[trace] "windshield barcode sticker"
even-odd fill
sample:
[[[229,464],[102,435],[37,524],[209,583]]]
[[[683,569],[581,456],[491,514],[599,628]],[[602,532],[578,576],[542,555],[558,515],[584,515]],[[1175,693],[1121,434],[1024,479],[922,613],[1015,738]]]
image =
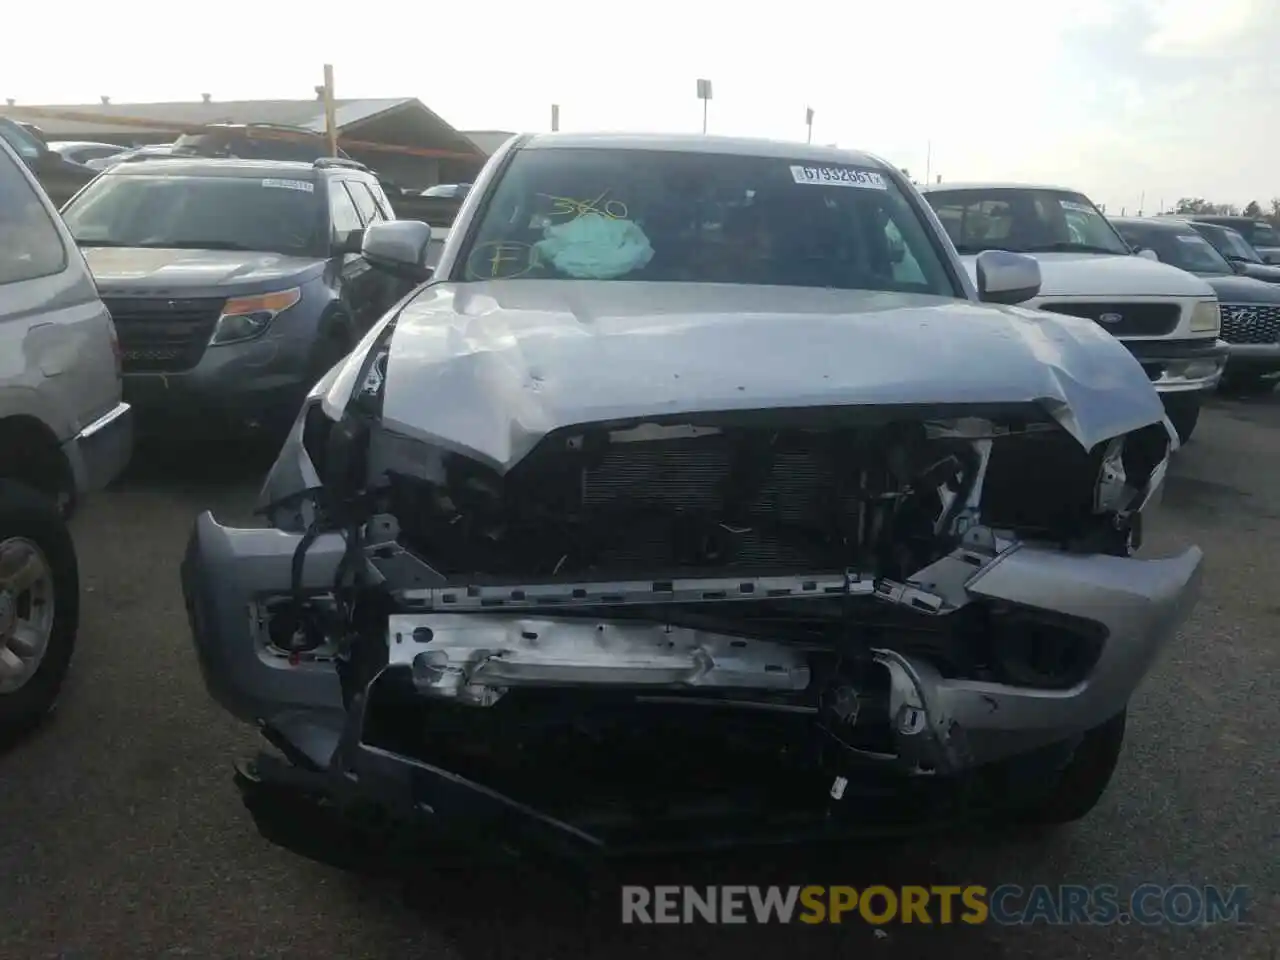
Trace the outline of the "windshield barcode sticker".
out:
[[[284,179],[273,179],[270,178],[262,180],[262,186],[269,188],[288,189],[311,193],[314,192],[314,183],[307,181]]]
[[[847,167],[838,167],[791,165],[790,170],[795,183],[809,185],[828,185],[869,189],[888,190],[883,176],[878,172]]]

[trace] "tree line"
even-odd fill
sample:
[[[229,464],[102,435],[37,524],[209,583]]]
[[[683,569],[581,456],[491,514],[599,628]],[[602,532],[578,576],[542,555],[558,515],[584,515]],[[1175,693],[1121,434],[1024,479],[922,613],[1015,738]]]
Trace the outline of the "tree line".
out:
[[[1280,228],[1280,198],[1271,199],[1266,209],[1257,201],[1251,201],[1242,209],[1235,204],[1213,203],[1201,198],[1180,198],[1173,209],[1176,214],[1203,214],[1231,216],[1243,216],[1266,220]]]

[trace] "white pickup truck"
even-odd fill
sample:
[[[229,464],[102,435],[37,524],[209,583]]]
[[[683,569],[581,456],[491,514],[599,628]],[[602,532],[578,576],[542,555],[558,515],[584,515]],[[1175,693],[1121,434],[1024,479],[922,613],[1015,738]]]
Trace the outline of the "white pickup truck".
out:
[[[131,410],[121,399],[122,383],[115,329],[82,256],[44,191],[13,151],[0,141],[0,664],[0,742],[36,724],[53,707],[70,662],[78,625],[78,563],[65,518],[82,495],[107,484],[124,469],[132,450]]]
[[[1087,196],[1068,188],[1004,183],[955,183],[921,188],[972,275],[977,255],[986,250],[1005,250],[1032,255],[1041,263],[1042,285],[1039,295],[1024,306],[1092,319],[1126,345],[1144,367],[1164,402],[1167,414],[1185,443],[1194,431],[1204,394],[1217,386],[1228,357],[1228,346],[1219,339],[1220,319],[1216,293],[1203,279],[1134,251]]]

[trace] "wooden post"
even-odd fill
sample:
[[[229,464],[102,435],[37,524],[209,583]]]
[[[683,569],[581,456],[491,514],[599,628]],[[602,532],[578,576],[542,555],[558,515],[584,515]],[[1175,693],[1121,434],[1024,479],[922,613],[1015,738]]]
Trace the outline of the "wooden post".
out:
[[[324,64],[324,103],[326,122],[326,130],[328,138],[330,153],[332,157],[338,157],[338,133],[336,123],[336,109],[335,105],[333,67],[329,64]]]

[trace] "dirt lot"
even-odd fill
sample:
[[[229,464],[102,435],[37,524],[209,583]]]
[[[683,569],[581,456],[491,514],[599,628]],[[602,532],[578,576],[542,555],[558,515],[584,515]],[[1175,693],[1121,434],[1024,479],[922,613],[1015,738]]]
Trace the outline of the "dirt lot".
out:
[[[88,504],[76,523],[86,595],[79,653],[58,715],[44,732],[0,760],[0,954],[7,958],[295,957],[585,960],[658,956],[827,957],[1276,957],[1280,915],[1280,663],[1277,540],[1280,531],[1280,400],[1217,403],[1177,462],[1151,553],[1198,541],[1210,557],[1206,593],[1197,612],[1132,705],[1128,745],[1113,787],[1092,817],[1046,842],[960,836],[943,846],[920,842],[771,857],[767,864],[740,858],[671,865],[662,883],[1051,883],[1136,885],[1142,882],[1251,885],[1250,924],[1199,930],[1164,927],[890,928],[878,935],[863,923],[811,928],[621,927],[610,896],[603,916],[581,911],[579,901],[545,880],[500,873],[430,873],[406,885],[358,881],[279,852],[257,838],[230,782],[230,758],[253,745],[256,736],[216,710],[204,693],[190,648],[176,569],[192,517],[206,507],[227,518],[244,517],[267,461],[241,451],[193,460],[181,453],[143,455],[125,482]]]

